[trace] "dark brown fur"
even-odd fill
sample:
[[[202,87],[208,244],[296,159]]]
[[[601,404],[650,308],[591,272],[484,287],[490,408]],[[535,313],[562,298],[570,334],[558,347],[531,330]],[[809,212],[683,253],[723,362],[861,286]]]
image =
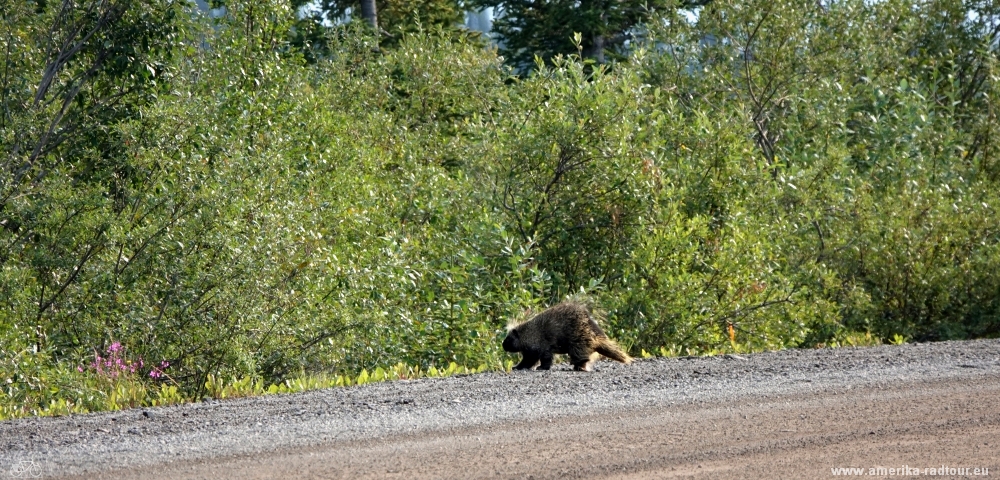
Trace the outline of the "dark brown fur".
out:
[[[607,337],[584,304],[573,302],[563,302],[546,310],[530,319],[509,329],[507,337],[503,341],[504,350],[510,352],[522,352],[523,359],[514,369],[530,369],[539,363],[539,369],[547,370],[551,367],[554,354],[568,354],[575,370],[582,371],[589,371],[589,363],[595,352],[609,358],[626,364],[631,362],[631,358]]]

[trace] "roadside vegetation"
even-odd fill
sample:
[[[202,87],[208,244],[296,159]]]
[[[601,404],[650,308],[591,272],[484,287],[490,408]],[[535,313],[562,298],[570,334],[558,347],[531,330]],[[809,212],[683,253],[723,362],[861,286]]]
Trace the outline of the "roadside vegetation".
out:
[[[436,7],[438,21],[407,20],[398,4],[378,32],[362,21],[337,24],[298,15],[290,3],[228,1],[215,17],[179,1],[0,1],[0,403],[0,418],[69,413],[508,368],[512,359],[499,348],[508,322],[571,295],[586,295],[606,312],[607,332],[634,355],[702,355],[774,349],[992,337],[1000,335],[1000,129],[998,121],[1000,5],[980,0],[789,1],[715,0],[702,6],[665,3],[613,28],[551,43],[532,66],[523,63],[531,38],[504,43],[521,48],[510,64],[481,36],[453,26],[455,13]],[[617,38],[597,54],[594,35]]]

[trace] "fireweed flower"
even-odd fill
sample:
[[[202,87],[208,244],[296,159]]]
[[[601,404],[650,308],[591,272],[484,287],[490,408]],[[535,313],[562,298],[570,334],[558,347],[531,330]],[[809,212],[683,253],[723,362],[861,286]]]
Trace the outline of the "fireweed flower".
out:
[[[142,371],[145,367],[145,363],[143,358],[139,357],[134,360],[127,358],[125,351],[125,347],[120,342],[116,341],[106,348],[106,357],[95,351],[94,360],[89,366],[98,376],[110,379],[117,379],[121,376],[133,376]],[[159,367],[153,367],[149,374],[154,379],[163,377],[163,370],[169,366],[169,362],[162,361]],[[84,366],[78,366],[78,371],[85,372]]]
[[[156,379],[162,378],[164,375],[163,370],[169,367],[170,363],[166,361],[161,361],[159,367],[153,367],[149,374],[150,377]]]

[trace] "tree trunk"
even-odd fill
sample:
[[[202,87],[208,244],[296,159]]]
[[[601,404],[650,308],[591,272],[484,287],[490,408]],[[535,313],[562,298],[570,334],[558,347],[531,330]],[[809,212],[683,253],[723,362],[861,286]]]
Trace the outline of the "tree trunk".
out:
[[[377,33],[378,31],[377,13],[375,0],[361,0],[361,16],[370,23]]]
[[[591,39],[591,46],[586,50],[583,53],[585,57],[593,59],[598,64],[604,64],[606,60],[604,52],[606,44],[606,39],[603,33],[593,32]],[[606,15],[603,11],[600,15],[600,27],[595,28],[594,30],[600,30],[605,24]]]
[[[597,64],[605,64],[605,57],[604,53],[605,47],[605,37],[600,34],[596,34],[593,36],[592,55]]]

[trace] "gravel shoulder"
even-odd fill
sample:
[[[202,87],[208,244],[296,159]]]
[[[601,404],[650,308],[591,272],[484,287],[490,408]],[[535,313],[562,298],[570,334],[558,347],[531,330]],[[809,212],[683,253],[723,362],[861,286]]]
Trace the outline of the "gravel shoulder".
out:
[[[304,393],[55,418],[37,418],[0,422],[0,478],[29,478],[34,475],[59,478],[528,478],[735,478],[784,477],[827,478],[839,467],[924,469],[929,468],[989,468],[990,476],[1000,475],[1000,401],[1000,339],[860,348],[779,351],[751,355],[640,360],[628,366],[598,361],[596,373],[572,372],[566,364],[556,365],[553,371],[500,373],[382,383]]]

